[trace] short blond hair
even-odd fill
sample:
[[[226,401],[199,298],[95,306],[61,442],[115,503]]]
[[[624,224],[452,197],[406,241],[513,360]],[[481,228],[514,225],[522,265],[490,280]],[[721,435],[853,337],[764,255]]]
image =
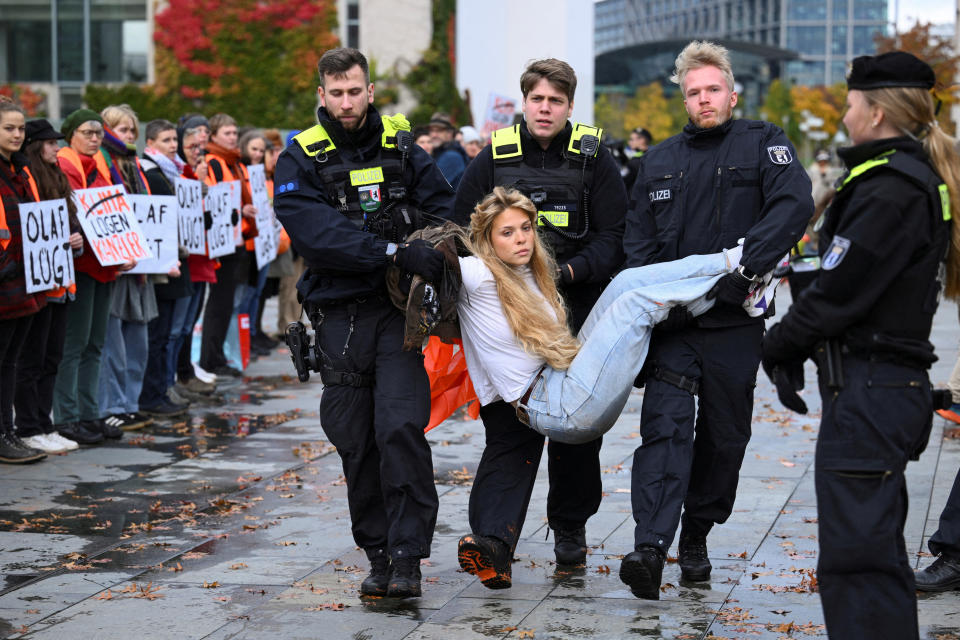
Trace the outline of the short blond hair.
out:
[[[728,50],[721,45],[708,41],[695,40],[689,43],[675,59],[675,69],[671,81],[677,84],[684,90],[683,84],[688,71],[708,66],[713,66],[720,70],[724,77],[730,90],[734,90],[734,79]]]
[[[135,111],[128,104],[120,104],[118,105],[111,105],[104,108],[100,114],[105,125],[111,129],[119,125],[124,118],[129,118],[132,124],[135,136],[139,136],[139,120]]]

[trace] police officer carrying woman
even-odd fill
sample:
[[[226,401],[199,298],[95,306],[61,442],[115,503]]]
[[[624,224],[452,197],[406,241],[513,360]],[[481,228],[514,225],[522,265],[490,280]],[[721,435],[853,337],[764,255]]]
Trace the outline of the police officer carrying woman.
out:
[[[848,170],[825,217],[820,234],[821,269],[815,282],[802,292],[781,322],[770,329],[763,341],[763,365],[787,407],[806,411],[795,391],[802,386],[802,361],[812,356],[818,364],[822,414],[815,464],[820,549],[818,577],[827,630],[831,638],[909,639],[919,637],[914,577],[906,552],[903,530],[908,504],[903,468],[925,448],[931,425],[932,403],[927,369],[936,358],[928,338],[942,285],[938,275],[946,255],[946,295],[955,299],[960,293],[960,229],[950,216],[960,210],[960,165],[951,139],[937,125],[930,91],[936,79],[930,66],[904,51],[854,59],[848,82],[847,112],[843,120],[854,146],[838,151]]]

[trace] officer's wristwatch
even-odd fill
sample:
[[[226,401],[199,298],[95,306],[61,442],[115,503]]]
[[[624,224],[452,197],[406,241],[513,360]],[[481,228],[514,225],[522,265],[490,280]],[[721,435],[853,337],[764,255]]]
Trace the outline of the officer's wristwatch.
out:
[[[398,245],[392,242],[388,242],[385,255],[392,260],[396,254],[398,249]]]
[[[743,277],[751,282],[755,282],[759,280],[760,276],[742,265],[738,267],[737,272]]]

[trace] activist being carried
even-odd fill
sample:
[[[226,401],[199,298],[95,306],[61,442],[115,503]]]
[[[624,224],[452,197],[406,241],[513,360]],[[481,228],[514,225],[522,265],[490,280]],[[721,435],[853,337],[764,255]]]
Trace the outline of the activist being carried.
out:
[[[803,387],[803,363],[809,356],[817,361],[823,410],[814,458],[819,549],[817,575],[827,631],[831,638],[908,640],[919,638],[915,581],[904,538],[908,494],[904,474],[907,461],[917,459],[926,446],[932,425],[932,400],[928,369],[936,359],[929,336],[939,301],[946,257],[946,297],[960,299],[960,228],[955,217],[960,208],[960,163],[952,139],[939,127],[930,91],[937,80],[929,65],[904,51],[855,58],[850,72],[844,124],[854,145],[837,151],[848,169],[829,208],[825,211],[819,238],[821,268],[815,281],[804,290],[780,323],[771,327],[763,340],[763,365],[787,407],[805,413],[806,407],[795,391]]]
[[[694,316],[710,310],[715,301],[704,297],[723,276],[738,267],[741,247],[623,271],[605,289],[581,328],[578,341],[569,332],[566,311],[555,281],[555,263],[536,230],[538,210],[531,200],[516,190],[497,187],[475,207],[465,245],[473,255],[459,258],[462,282],[457,306],[466,360],[481,406],[500,401],[514,405],[518,419],[539,433],[559,442],[576,443],[592,441],[613,427],[631,392],[633,379],[646,357],[651,327],[664,319],[675,305],[685,305]],[[491,588],[511,587],[511,549],[499,539],[474,534],[460,541],[459,556],[461,566]]]
[[[355,48],[337,48],[325,52],[319,62],[319,124],[297,135],[280,156],[276,167],[275,212],[308,267],[297,288],[315,330],[321,362],[314,362],[325,387],[320,402],[320,424],[342,459],[354,538],[371,562],[371,573],[360,586],[360,594],[399,597],[421,596],[420,559],[429,556],[438,507],[431,453],[424,434],[430,412],[430,388],[420,351],[403,351],[404,318],[386,294],[385,272],[389,263],[434,282],[440,277],[444,266],[442,255],[421,241],[400,245],[410,232],[423,226],[423,215],[449,216],[455,194],[430,157],[414,143],[404,115],[383,116],[373,107],[374,85],[370,82],[367,59]],[[292,354],[299,357],[306,332],[297,322],[286,330]]]

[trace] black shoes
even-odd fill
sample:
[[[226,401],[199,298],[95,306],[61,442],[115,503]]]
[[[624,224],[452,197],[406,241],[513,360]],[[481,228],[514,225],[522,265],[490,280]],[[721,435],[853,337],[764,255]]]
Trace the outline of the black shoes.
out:
[[[242,378],[244,375],[242,371],[228,365],[222,365],[212,370],[211,373],[213,373],[219,377],[227,377]]]
[[[461,568],[467,572],[480,578],[483,585],[491,589],[501,589],[510,588],[512,584],[512,553],[507,544],[496,538],[471,534],[461,537],[458,547],[458,560]]]
[[[916,590],[928,592],[940,592],[960,588],[960,560],[954,559],[941,555],[929,566],[915,574]]]
[[[54,426],[57,432],[63,437],[74,441],[82,445],[95,445],[104,442],[104,437],[98,428],[96,431],[91,431],[84,427],[82,422],[70,422]]]
[[[681,531],[678,548],[678,558],[682,579],[697,582],[709,581],[712,568],[708,555],[706,540],[706,535],[703,535]]]
[[[111,439],[122,439],[123,433],[116,424],[109,423],[104,419],[96,419],[98,420],[81,421],[80,426],[90,432],[99,432],[104,438]]]
[[[46,457],[46,453],[28,446],[18,437],[14,434],[4,432],[0,432],[0,462],[11,464],[20,464],[38,461]]]
[[[400,557],[393,559],[390,578],[387,588],[387,596],[399,598],[420,597],[422,593],[421,584],[420,557]]]
[[[585,527],[581,527],[577,529],[569,530],[554,529],[555,545],[554,550],[557,563],[559,565],[575,566],[585,564],[586,560],[587,550],[585,535]]]
[[[375,596],[383,596],[387,595],[390,576],[390,559],[384,549],[377,549],[373,550],[367,550],[367,554],[371,567],[370,573],[362,582],[359,590],[362,595]]]
[[[153,420],[142,415],[130,413],[122,413],[109,416],[101,421],[109,428],[115,428],[121,431],[131,431],[144,428],[153,422]]]
[[[182,415],[186,412],[186,408],[172,403],[164,396],[156,405],[144,407],[140,407],[140,413],[150,416],[162,418],[172,418]]]
[[[621,581],[628,585],[635,596],[639,598],[651,600],[659,600],[662,573],[666,557],[663,552],[653,546],[642,546],[628,555],[621,561],[620,576]]]

